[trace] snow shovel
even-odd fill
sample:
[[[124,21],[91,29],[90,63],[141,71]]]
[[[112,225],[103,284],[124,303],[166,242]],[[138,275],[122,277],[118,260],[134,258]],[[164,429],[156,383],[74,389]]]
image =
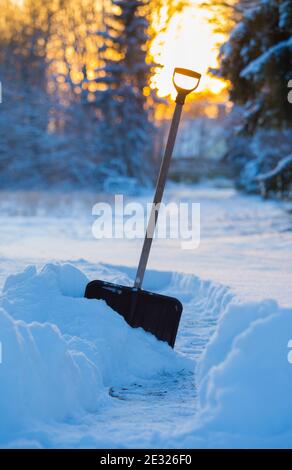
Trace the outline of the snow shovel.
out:
[[[159,206],[162,200],[164,190],[177,133],[182,110],[186,96],[197,88],[201,77],[199,73],[183,68],[175,68],[173,76],[173,82],[177,91],[176,103],[164,156],[161,165],[149,220],[135,280],[134,287],[128,287],[99,280],[89,282],[85,291],[85,297],[89,299],[100,299],[105,301],[113,310],[122,315],[131,327],[141,327],[146,331],[151,333],[159,340],[166,342],[172,347],[174,346],[182,310],[182,304],[175,298],[146,291],[142,289],[142,285],[152,243],[158,217]]]

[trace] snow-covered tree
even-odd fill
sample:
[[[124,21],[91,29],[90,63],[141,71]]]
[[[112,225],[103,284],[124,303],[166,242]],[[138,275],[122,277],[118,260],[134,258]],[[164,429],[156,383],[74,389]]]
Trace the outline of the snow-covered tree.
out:
[[[243,130],[250,132],[259,127],[274,126],[281,126],[292,123],[292,117],[291,106],[287,98],[288,92],[287,88],[288,82],[292,77],[292,5],[291,0],[262,0],[252,1],[240,0],[236,6],[241,18],[232,31],[228,40],[221,50],[219,75],[231,82],[230,98],[236,104],[243,106],[244,110]]]
[[[3,102],[0,106],[0,185],[13,184],[31,186],[32,182],[50,185],[64,181],[82,185],[102,185],[107,175],[121,174],[142,177],[149,171],[154,128],[151,124],[153,97],[149,84],[153,66],[149,61],[149,47],[154,34],[158,17],[166,18],[159,27],[165,27],[170,16],[184,0],[128,0],[101,0],[24,0],[20,2],[13,0],[1,0],[0,31],[0,80],[3,86]]]
[[[235,25],[231,30],[228,41],[221,47],[220,68],[214,73],[230,81],[230,98],[234,105],[230,118],[230,125],[228,131],[228,151],[226,157],[232,166],[237,184],[248,191],[257,192],[261,189],[266,193],[280,194],[291,197],[291,173],[290,163],[291,145],[292,108],[288,98],[288,84],[292,77],[292,0],[238,0],[233,7],[232,21]]]
[[[153,134],[153,127],[150,123],[149,115],[151,111],[148,98],[150,91],[149,85],[153,64],[147,62],[147,45],[149,38],[147,32],[148,28],[147,13],[151,3],[147,0],[112,0],[110,11],[106,13],[104,30],[100,33],[104,40],[103,54],[104,66],[97,71],[99,75],[95,81],[105,89],[96,93],[95,105],[102,112],[103,142],[102,149],[114,168],[126,175],[142,178],[147,174]]]
[[[92,60],[93,52],[89,55],[88,50],[92,51],[93,36],[87,30],[96,31],[96,22],[92,8],[94,0],[28,0],[18,4],[9,0],[5,0],[0,25],[0,78],[3,90],[3,102],[0,107],[0,185],[13,184],[21,186],[62,184],[66,182],[85,184],[98,183],[98,147],[97,143],[98,129],[81,102],[80,95],[75,90],[82,89],[82,69]],[[80,84],[76,79],[81,75]]]
[[[2,180],[4,184],[12,180],[21,184],[25,179],[28,185],[39,172],[41,164],[41,159],[47,144],[46,134],[48,125],[49,99],[46,94],[46,66],[45,51],[49,36],[51,21],[54,10],[54,2],[35,0],[28,0],[24,3],[20,14],[19,6],[7,1],[5,6],[2,33],[0,38],[1,46],[0,69],[3,92],[3,102],[0,106],[0,134],[1,140],[0,153]],[[17,14],[21,21],[14,21]]]

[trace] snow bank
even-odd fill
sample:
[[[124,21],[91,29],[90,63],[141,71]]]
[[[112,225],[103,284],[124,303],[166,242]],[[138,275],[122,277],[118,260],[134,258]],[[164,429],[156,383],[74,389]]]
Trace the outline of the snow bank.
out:
[[[104,302],[82,298],[87,280],[82,272],[70,265],[57,265],[49,264],[39,272],[31,265],[21,274],[10,276],[6,281],[0,303],[0,340],[2,344],[2,364],[0,364],[0,416],[0,442],[24,428],[31,427],[34,420],[64,420],[83,411],[96,411],[102,401],[107,395],[107,387],[114,385],[125,385],[161,374],[167,374],[190,367],[190,362],[179,356],[167,345],[158,341],[151,335],[140,329],[131,329],[120,316],[107,307]]]
[[[90,362],[82,352],[71,350],[68,343],[62,336],[57,327],[48,323],[40,324],[35,322],[28,325],[21,321],[15,321],[1,308],[0,313],[0,335],[2,346],[2,363],[0,367],[0,382],[1,386],[0,409],[0,441],[14,435],[19,429],[33,423],[35,419],[48,420],[56,419],[62,420],[82,410],[93,411],[97,409],[98,398],[102,389],[100,374],[94,364]]]
[[[283,436],[290,435],[290,447],[292,432],[292,365],[288,360],[288,344],[292,336],[292,310],[282,309],[273,301],[264,301],[260,303],[240,304],[231,304],[221,318],[216,331],[201,358],[198,368],[198,387],[199,409],[195,427],[191,433],[187,433],[180,443],[184,445],[206,445],[223,447],[242,446],[253,446],[280,445],[286,445]],[[199,440],[200,436],[204,436],[204,440]]]
[[[30,265],[23,273],[9,277],[6,281],[0,301],[0,340],[2,344],[2,363],[0,367],[0,445],[27,440],[29,447],[35,436],[26,431],[42,423],[69,422],[88,412],[95,412],[91,447],[97,446],[101,435],[95,428],[98,424],[100,407],[113,405],[108,393],[108,387],[144,384],[155,377],[163,381],[162,376],[190,369],[191,363],[141,329],[132,330],[122,318],[100,301],[84,299],[83,293],[88,280],[82,272],[70,265],[57,265],[49,264],[39,271]],[[236,303],[225,290],[217,289],[212,293],[212,285],[205,284],[200,296],[197,290],[201,282],[187,275],[175,281],[166,273],[148,280],[164,288],[173,284],[187,303],[190,290],[196,293],[197,305],[191,300],[186,305],[184,321],[196,321],[196,331],[200,326],[200,320],[207,316],[216,330],[199,359],[196,369],[196,384],[198,400],[197,416],[187,416],[184,432],[176,428],[172,436],[153,435],[152,446],[182,447],[292,447],[292,359],[288,344],[292,344],[292,310],[280,308],[275,301],[269,300],[256,303]],[[83,429],[74,445],[88,445]],[[215,328],[215,321],[220,309],[221,315]],[[209,324],[201,323],[202,330]],[[124,438],[119,434],[119,443]],[[201,332],[196,341],[203,337]]]

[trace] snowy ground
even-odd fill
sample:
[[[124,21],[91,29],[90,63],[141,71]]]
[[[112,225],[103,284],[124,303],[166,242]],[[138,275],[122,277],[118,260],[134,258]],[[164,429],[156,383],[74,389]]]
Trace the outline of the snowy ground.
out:
[[[21,393],[31,394],[36,403],[44,392],[36,366],[34,391],[30,390],[23,377],[30,378],[31,371],[24,363],[18,377],[20,390],[18,399],[25,404],[19,414],[28,413],[21,423],[9,410],[13,405],[8,386],[2,395],[2,414],[6,409],[7,427],[0,425],[0,443],[4,446],[88,447],[93,446],[195,446],[290,446],[292,430],[291,406],[292,388],[292,367],[287,360],[287,344],[292,335],[291,315],[292,297],[292,230],[291,217],[281,204],[241,195],[228,186],[222,189],[206,185],[194,187],[171,186],[167,193],[167,201],[189,201],[201,203],[201,245],[196,251],[182,251],[178,241],[156,240],[153,246],[145,288],[177,296],[185,306],[174,354],[143,333],[130,331],[104,307],[90,306],[72,286],[86,282],[79,269],[90,279],[98,278],[128,283],[132,282],[142,240],[93,240],[91,229],[94,218],[91,214],[92,205],[106,196],[83,192],[52,193],[0,192],[1,213],[0,282],[3,287],[8,276],[23,271],[27,265],[34,265],[39,269],[47,263],[68,262],[76,269],[50,266],[38,274],[33,270],[7,280],[0,305],[14,320],[4,320],[7,330],[18,328],[13,321],[21,319],[26,323],[20,327],[24,345],[26,336],[43,338],[49,333],[27,326],[33,321],[57,325],[61,333],[54,332],[47,349],[56,347],[59,353],[52,357],[46,379],[51,387],[52,375],[63,370],[54,366],[64,361],[63,348],[69,361],[64,370],[75,370],[60,391],[60,409],[56,409],[53,398],[48,398],[47,413],[42,414],[32,405],[30,416]],[[5,372],[5,340],[0,375],[13,389],[15,378],[9,371]],[[272,383],[267,383],[271,394],[266,396],[262,380],[255,377],[271,376]],[[48,350],[40,348],[42,361],[47,361]],[[137,199],[145,203],[150,194],[143,193]],[[251,347],[256,338],[263,349]],[[76,396],[69,392],[77,380]],[[33,369],[34,356],[27,353]],[[248,352],[245,359],[239,359],[242,351]],[[266,408],[258,412],[260,401]],[[95,309],[99,317],[95,326]],[[17,353],[13,364],[18,364]],[[78,361],[79,373],[75,376]]]

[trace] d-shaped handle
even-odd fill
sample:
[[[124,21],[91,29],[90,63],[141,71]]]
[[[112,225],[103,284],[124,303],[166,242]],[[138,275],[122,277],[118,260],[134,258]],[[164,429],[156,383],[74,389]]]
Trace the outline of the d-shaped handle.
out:
[[[200,80],[201,76],[201,74],[195,71],[193,71],[189,69],[177,67],[174,69],[174,73],[173,75],[177,74],[176,73],[180,74]]]
[[[174,69],[173,78],[173,82],[178,94],[176,98],[176,102],[182,104],[184,104],[186,96],[197,88],[199,84],[201,78],[201,74],[195,71],[188,69],[177,67]],[[188,80],[188,85],[186,82],[182,85],[178,83],[177,82],[177,75],[182,75],[190,78],[194,80]]]

